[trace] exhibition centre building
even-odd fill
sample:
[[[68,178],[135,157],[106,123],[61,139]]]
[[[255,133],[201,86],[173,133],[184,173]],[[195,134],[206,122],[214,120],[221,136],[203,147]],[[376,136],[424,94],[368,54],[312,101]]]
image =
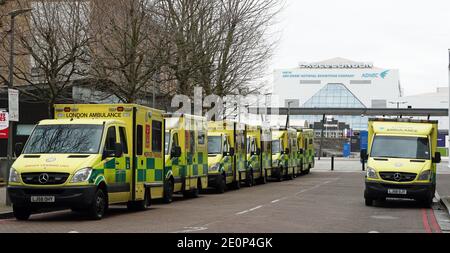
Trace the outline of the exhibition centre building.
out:
[[[274,74],[273,93],[273,98],[279,101],[279,106],[292,107],[321,108],[387,108],[399,106],[398,100],[402,95],[402,91],[399,79],[399,71],[395,69],[390,69],[375,67],[371,62],[357,62],[341,58],[334,58],[323,62],[305,63],[300,63],[297,68],[275,70]],[[368,117],[360,116],[341,116],[335,115],[332,120],[344,123],[352,130],[367,130]],[[322,120],[322,116],[295,116],[295,118],[308,120],[311,125]]]

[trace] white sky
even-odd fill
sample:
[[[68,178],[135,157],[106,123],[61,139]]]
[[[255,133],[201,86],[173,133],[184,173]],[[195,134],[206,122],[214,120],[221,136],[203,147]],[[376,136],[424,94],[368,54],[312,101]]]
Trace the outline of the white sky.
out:
[[[282,68],[292,68],[297,67],[300,61],[321,61],[336,57],[341,57],[356,61],[373,62],[378,67],[399,69],[401,83],[406,95],[430,92],[434,92],[436,87],[448,86],[448,50],[450,46],[450,0],[338,0],[286,0],[286,8],[278,15],[278,22],[274,29],[281,31],[280,40],[271,64],[270,70]]]

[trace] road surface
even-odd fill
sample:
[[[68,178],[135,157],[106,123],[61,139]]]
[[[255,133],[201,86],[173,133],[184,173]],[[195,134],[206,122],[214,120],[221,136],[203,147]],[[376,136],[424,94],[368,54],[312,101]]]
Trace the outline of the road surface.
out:
[[[385,233],[389,232],[410,233],[435,233],[449,230],[449,217],[436,202],[433,209],[424,209],[415,201],[399,200],[378,203],[373,207],[365,207],[363,198],[364,176],[358,161],[336,160],[336,171],[330,171],[329,159],[316,162],[316,168],[308,175],[280,183],[274,182],[263,185],[227,192],[221,195],[206,193],[195,199],[175,198],[174,204],[153,204],[149,210],[141,212],[129,212],[123,207],[112,207],[108,215],[102,221],[90,221],[80,214],[69,211],[62,211],[33,215],[29,221],[17,221],[13,219],[0,220],[0,232],[55,232],[59,233],[108,232],[157,232],[184,233],[205,232],[209,233],[224,232],[304,232]],[[438,183],[438,192],[450,196],[450,172],[446,162],[440,165],[440,173]]]

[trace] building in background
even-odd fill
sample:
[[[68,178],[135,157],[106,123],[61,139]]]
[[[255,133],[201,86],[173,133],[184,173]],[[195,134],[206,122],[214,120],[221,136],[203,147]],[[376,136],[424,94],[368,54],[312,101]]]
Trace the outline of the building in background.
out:
[[[300,63],[299,67],[291,69],[281,69],[274,72],[273,96],[278,97],[281,106],[288,107],[288,103],[292,107],[323,108],[382,108],[397,107],[399,98],[403,96],[399,78],[399,71],[395,69],[378,68],[369,62],[357,62],[341,58],[334,58],[323,62],[307,63]],[[364,116],[343,116],[335,115],[332,120],[338,123],[336,124],[347,125],[351,128],[346,130],[367,130],[368,118]],[[292,116],[292,118],[299,118],[309,121],[313,127],[321,125],[322,116]]]
[[[426,108],[435,109],[449,108],[449,87],[438,87],[435,92],[425,93],[402,97],[398,100],[401,102],[401,108]],[[438,146],[443,156],[448,156],[448,143],[449,117],[431,117],[430,120],[438,120],[439,135],[438,138]]]

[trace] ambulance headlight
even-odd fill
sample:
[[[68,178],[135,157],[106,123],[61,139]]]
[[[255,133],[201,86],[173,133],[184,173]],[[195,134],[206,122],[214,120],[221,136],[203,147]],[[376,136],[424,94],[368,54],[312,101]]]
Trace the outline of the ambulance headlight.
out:
[[[430,181],[431,179],[431,171],[429,170],[422,172],[419,177],[418,180],[421,181]]]
[[[19,173],[16,171],[17,170],[11,167],[9,178],[9,182],[15,183],[19,183],[20,182]]]
[[[367,178],[374,179],[378,179],[378,176],[376,170],[370,167],[368,167],[367,170]]]
[[[71,183],[75,183],[86,182],[90,177],[92,173],[92,168],[88,167],[90,168],[84,168],[77,171],[72,178]]]
[[[209,166],[209,170],[210,172],[214,171],[218,171],[220,166],[220,163],[217,163],[215,164],[210,167]]]

